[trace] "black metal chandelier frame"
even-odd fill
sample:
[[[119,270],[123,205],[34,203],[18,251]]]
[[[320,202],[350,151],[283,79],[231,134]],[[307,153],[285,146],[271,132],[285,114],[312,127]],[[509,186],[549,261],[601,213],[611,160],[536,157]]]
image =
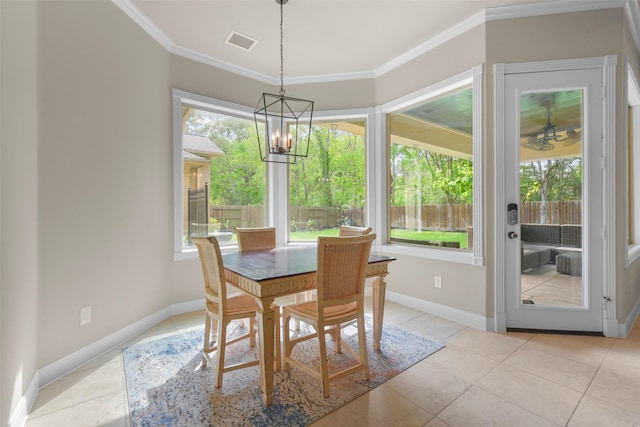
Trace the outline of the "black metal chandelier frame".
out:
[[[284,85],[283,6],[289,0],[275,0],[280,6],[280,89],[279,94],[263,93],[259,100],[254,113],[260,156],[263,162],[294,164],[308,156],[311,133],[314,101],[285,96]]]

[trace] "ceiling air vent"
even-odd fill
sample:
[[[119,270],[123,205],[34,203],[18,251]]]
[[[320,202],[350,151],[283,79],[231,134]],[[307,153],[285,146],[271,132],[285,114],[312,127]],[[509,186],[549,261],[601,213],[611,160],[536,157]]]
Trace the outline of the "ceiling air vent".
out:
[[[228,36],[225,42],[231,45],[235,46],[244,50],[249,51],[254,47],[257,42],[258,41],[249,37],[234,31],[231,31]]]

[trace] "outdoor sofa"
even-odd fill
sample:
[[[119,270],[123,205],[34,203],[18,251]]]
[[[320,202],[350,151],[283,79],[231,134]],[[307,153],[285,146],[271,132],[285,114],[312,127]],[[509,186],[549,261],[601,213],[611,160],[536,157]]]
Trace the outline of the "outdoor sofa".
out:
[[[536,224],[521,224],[521,272],[532,270],[547,264],[555,264],[557,272],[562,274],[581,275],[582,248],[582,225]]]

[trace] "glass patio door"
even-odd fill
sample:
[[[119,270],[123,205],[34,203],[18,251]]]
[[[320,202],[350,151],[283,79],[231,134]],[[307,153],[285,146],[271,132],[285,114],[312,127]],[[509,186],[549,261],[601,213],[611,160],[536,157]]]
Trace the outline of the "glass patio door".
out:
[[[505,241],[506,324],[508,328],[602,332],[602,268],[601,227],[602,223],[601,184],[601,127],[600,70],[578,70],[507,75],[505,79],[505,166],[506,179],[504,185],[507,203],[507,231]]]

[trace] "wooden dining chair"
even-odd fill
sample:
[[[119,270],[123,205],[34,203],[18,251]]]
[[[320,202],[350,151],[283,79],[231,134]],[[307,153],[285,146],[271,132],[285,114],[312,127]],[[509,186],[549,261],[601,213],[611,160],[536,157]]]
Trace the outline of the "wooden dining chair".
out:
[[[237,236],[240,252],[274,249],[276,246],[276,227],[266,227],[244,228],[236,227],[234,230]],[[299,303],[304,300],[308,300],[312,298],[311,291],[295,294],[295,303]],[[300,326],[298,321],[295,325],[295,330],[299,330]]]
[[[240,252],[272,249],[276,247],[276,227],[253,227],[249,228],[235,227],[234,231],[237,237]]]
[[[225,353],[226,347],[248,338],[250,347],[255,347],[256,317],[259,306],[253,297],[244,293],[228,297],[222,259],[219,245],[216,237],[191,237],[197,247],[204,277],[206,303],[205,307],[205,323],[203,357],[203,369],[209,361],[214,367],[216,379],[215,388],[222,388],[223,373],[260,364],[260,359],[225,366]],[[249,319],[249,327],[247,333],[227,341],[227,328],[231,321]],[[281,364],[280,335],[279,320],[275,329],[275,369],[279,372]],[[211,345],[213,329],[216,331],[215,345]],[[279,307],[275,306],[276,313],[279,313]]]
[[[349,226],[341,225],[339,231],[339,237],[359,236],[368,234],[372,231],[372,227],[361,227]]]
[[[366,235],[372,232],[372,227],[361,227],[341,225],[339,231],[339,237],[349,237]],[[341,343],[339,339],[335,341],[336,348],[336,352],[341,353]],[[335,327],[336,333],[341,327],[341,325],[336,325]]]
[[[362,370],[365,380],[369,380],[369,369],[364,317],[364,297],[365,271],[375,234],[347,238],[335,237],[318,237],[317,272],[317,299],[283,307],[284,327],[284,368],[288,371],[294,366],[321,380],[324,396],[329,398],[329,383],[358,371]],[[340,341],[357,363],[351,367],[329,374],[327,356],[326,334],[335,334],[335,339]],[[295,346],[299,343],[316,337],[318,338],[320,358],[320,371],[316,370],[312,367],[296,359],[292,355]],[[357,352],[342,338],[340,329],[335,326],[353,321],[357,322],[358,346]],[[311,325],[315,332],[307,335],[291,338],[288,325],[292,318]]]
[[[234,232],[236,235],[240,252],[272,249],[276,247],[276,231],[275,227],[235,227]]]

